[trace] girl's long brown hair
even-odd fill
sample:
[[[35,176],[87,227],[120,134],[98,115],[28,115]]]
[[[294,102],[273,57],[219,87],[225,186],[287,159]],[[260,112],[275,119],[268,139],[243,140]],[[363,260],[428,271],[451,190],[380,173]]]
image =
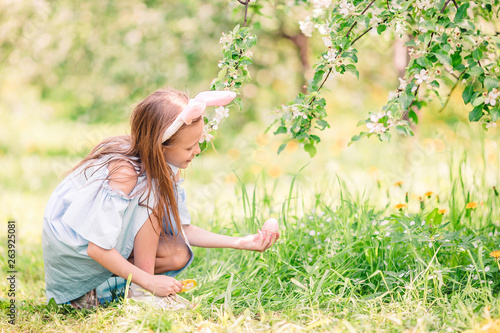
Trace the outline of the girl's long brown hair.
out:
[[[140,190],[141,196],[140,205],[147,206],[158,220],[159,224],[153,228],[159,227],[160,233],[163,233],[163,221],[165,221],[173,232],[174,222],[178,231],[182,230],[177,205],[174,180],[175,176],[165,160],[163,153],[162,144],[168,147],[173,144],[187,126],[183,125],[173,136],[164,143],[162,143],[162,136],[168,126],[173,123],[178,114],[185,108],[189,100],[186,94],[171,88],[157,90],[147,97],[134,108],[131,118],[131,136],[126,135],[108,138],[99,143],[76,167],[69,171],[69,173],[88,163],[84,170],[91,166],[96,165],[95,161],[100,158],[113,155],[115,161],[126,161],[132,163],[139,175],[146,174],[147,184]],[[110,171],[107,180],[121,167],[116,165]],[[106,167],[109,160],[105,159],[99,167]],[[199,117],[192,124],[196,123],[203,118]],[[151,207],[151,202],[155,203],[155,207]],[[175,221],[170,221],[172,216]]]

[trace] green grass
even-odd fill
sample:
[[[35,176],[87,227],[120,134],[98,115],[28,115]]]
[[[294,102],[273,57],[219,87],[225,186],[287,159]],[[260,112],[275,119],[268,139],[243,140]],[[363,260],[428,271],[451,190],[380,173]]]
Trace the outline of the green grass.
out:
[[[281,224],[281,238],[271,250],[264,253],[243,252],[226,249],[195,249],[196,260],[184,277],[197,278],[200,287],[185,297],[201,305],[196,310],[175,313],[119,303],[94,311],[78,312],[65,307],[48,307],[44,305],[43,280],[43,265],[39,244],[31,244],[26,240],[20,245],[18,267],[19,291],[16,331],[202,331],[303,331],[398,331],[409,329],[419,331],[460,331],[477,327],[488,320],[488,316],[499,318],[500,273],[496,262],[488,254],[498,248],[498,226],[490,222],[493,215],[498,218],[500,197],[489,194],[482,204],[472,212],[464,210],[463,204],[452,204],[439,225],[429,222],[429,213],[449,198],[442,197],[439,204],[435,195],[425,198],[423,208],[413,212],[386,207],[377,207],[361,197],[355,199],[341,181],[329,188],[332,195],[318,193],[310,206],[306,206],[296,178],[292,178],[286,199],[281,202],[275,199],[276,184],[267,187],[264,180],[252,185],[240,183],[235,187],[239,198],[232,208],[235,212],[243,210],[245,218],[230,225],[222,223],[217,209],[208,223],[217,232],[231,234],[234,228],[243,233],[253,230],[270,214],[277,216]],[[469,202],[469,191],[455,191],[449,196],[456,202]],[[1,329],[15,330],[5,322],[3,314]],[[380,189],[381,195],[394,190],[388,186]],[[8,307],[8,300],[2,296],[2,307]]]
[[[500,198],[492,188],[500,188],[498,136],[440,128],[437,134],[423,134],[413,139],[396,140],[388,146],[372,141],[361,142],[345,150],[332,139],[319,146],[318,156],[309,162],[304,152],[286,150],[276,158],[277,140],[253,141],[249,130],[234,138],[234,145],[240,153],[210,152],[185,172],[187,192],[194,223],[209,230],[229,235],[254,233],[268,217],[277,217],[281,226],[281,238],[272,249],[264,253],[245,252],[226,249],[195,249],[195,261],[180,278],[196,278],[200,286],[185,297],[200,305],[195,310],[174,312],[163,311],[117,302],[94,311],[77,311],[64,307],[46,306],[41,239],[41,221],[45,204],[64,171],[70,168],[101,138],[123,132],[124,124],[108,127],[57,122],[44,124],[47,135],[39,134],[36,123],[22,134],[10,126],[2,135],[0,186],[0,216],[3,221],[13,218],[17,221],[17,326],[7,324],[6,309],[9,305],[7,273],[6,223],[0,232],[0,251],[2,274],[0,284],[0,329],[8,332],[195,331],[207,332],[246,331],[334,331],[345,332],[364,331],[452,332],[485,328],[500,330],[500,274],[497,263],[488,254],[500,248]],[[468,202],[479,203],[474,210],[464,209]],[[435,214],[435,209],[447,209],[443,216]],[[15,120],[5,113],[6,122],[11,123]],[[398,204],[407,204],[402,210],[394,208]]]

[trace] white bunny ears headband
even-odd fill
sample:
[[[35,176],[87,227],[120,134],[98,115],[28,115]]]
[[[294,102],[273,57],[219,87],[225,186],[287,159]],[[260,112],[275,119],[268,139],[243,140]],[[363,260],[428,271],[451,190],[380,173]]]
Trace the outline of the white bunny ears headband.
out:
[[[175,134],[183,124],[190,125],[195,118],[202,116],[207,106],[224,106],[228,104],[236,97],[236,93],[228,91],[205,91],[200,93],[192,99],[190,99],[188,104],[180,114],[176,118],[172,124],[165,131],[162,138],[163,143]]]

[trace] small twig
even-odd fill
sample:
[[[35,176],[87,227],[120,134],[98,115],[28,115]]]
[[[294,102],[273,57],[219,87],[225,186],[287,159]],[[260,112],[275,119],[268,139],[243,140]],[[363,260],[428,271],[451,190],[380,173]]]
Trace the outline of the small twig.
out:
[[[465,71],[463,71],[457,78],[453,73],[449,73],[454,76],[457,80],[454,85],[451,89],[447,99],[445,103],[442,108],[438,111],[439,113],[443,111],[447,106],[451,98],[451,96],[456,87],[458,86],[460,82],[460,78],[465,74]]]
[[[348,32],[347,31],[346,37],[349,37],[349,35],[353,29],[357,24],[357,22],[355,22],[351,27]]]
[[[332,68],[330,68],[325,78],[318,89],[318,91],[322,88],[328,78],[332,71]]]
[[[443,7],[441,11],[442,14],[446,8],[451,0],[447,0]]]
[[[374,27],[369,27],[371,28],[366,29],[363,33],[356,38],[355,38],[351,44],[351,46],[358,40],[371,30]]]
[[[392,9],[390,7],[389,0],[387,0],[387,4],[388,10]]]
[[[244,25],[243,26],[245,27],[247,22],[248,6],[248,5],[250,1],[251,0],[246,0],[245,7]]]
[[[360,15],[364,15],[366,11],[370,8],[375,1],[376,0],[372,0],[370,4],[368,4],[368,5],[363,11]]]
[[[459,6],[458,5],[455,0],[452,0],[456,8],[458,9]]]
[[[453,92],[458,85],[458,80],[455,85],[454,85],[450,91],[450,92],[446,101],[442,108],[438,111],[440,113],[444,111],[444,110],[447,106],[451,98],[451,96]]]
[[[317,91],[320,91],[321,89],[332,72],[332,68],[330,68],[326,74],[326,75],[322,82]],[[376,0],[372,0],[361,13],[362,16],[371,6],[372,6],[375,1]],[[353,44],[365,34],[369,31],[371,30],[371,26],[370,29],[368,29],[362,34],[355,39],[351,44],[352,45]],[[349,35],[354,28],[358,22],[354,22],[354,23],[349,30],[346,35],[346,37],[349,37]],[[313,98],[309,104],[310,106],[316,99],[316,97],[313,97]],[[339,48],[338,52],[336,53],[338,54],[342,53],[342,48]]]
[[[247,22],[248,7],[250,0],[237,0],[239,3],[245,6],[245,10],[244,21],[243,27],[245,27]]]
[[[360,15],[364,15],[366,12],[372,5],[375,1],[376,0],[372,0],[368,5],[361,13]],[[348,32],[347,31],[346,37],[349,37],[350,34],[353,29],[357,24],[357,22],[355,22],[351,27]]]

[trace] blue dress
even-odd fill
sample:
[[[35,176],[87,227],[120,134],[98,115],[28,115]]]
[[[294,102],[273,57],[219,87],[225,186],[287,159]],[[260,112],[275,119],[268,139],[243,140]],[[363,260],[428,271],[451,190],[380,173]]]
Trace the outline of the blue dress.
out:
[[[88,256],[87,251],[89,241],[105,249],[115,249],[125,258],[130,257],[136,234],[147,220],[151,212],[147,207],[138,205],[141,200],[140,190],[146,185],[146,175],[138,175],[137,184],[129,195],[110,187],[106,178],[108,174],[108,163],[116,157],[110,155],[104,165],[100,165],[104,160],[82,166],[67,176],[55,189],[48,202],[44,215],[42,236],[47,302],[53,297],[58,304],[66,303],[79,297],[96,288],[98,298],[109,300],[125,286],[125,280],[118,277],[112,277],[112,273]],[[176,185],[177,203],[182,225],[187,225],[192,221],[187,208],[185,193],[179,181]],[[193,260],[193,254],[186,237],[182,234],[191,254],[190,260],[181,270],[165,273],[173,277],[190,265]],[[170,165],[175,175],[179,169]],[[91,165],[87,170],[83,171],[86,165]],[[173,233],[178,234],[175,227]]]

